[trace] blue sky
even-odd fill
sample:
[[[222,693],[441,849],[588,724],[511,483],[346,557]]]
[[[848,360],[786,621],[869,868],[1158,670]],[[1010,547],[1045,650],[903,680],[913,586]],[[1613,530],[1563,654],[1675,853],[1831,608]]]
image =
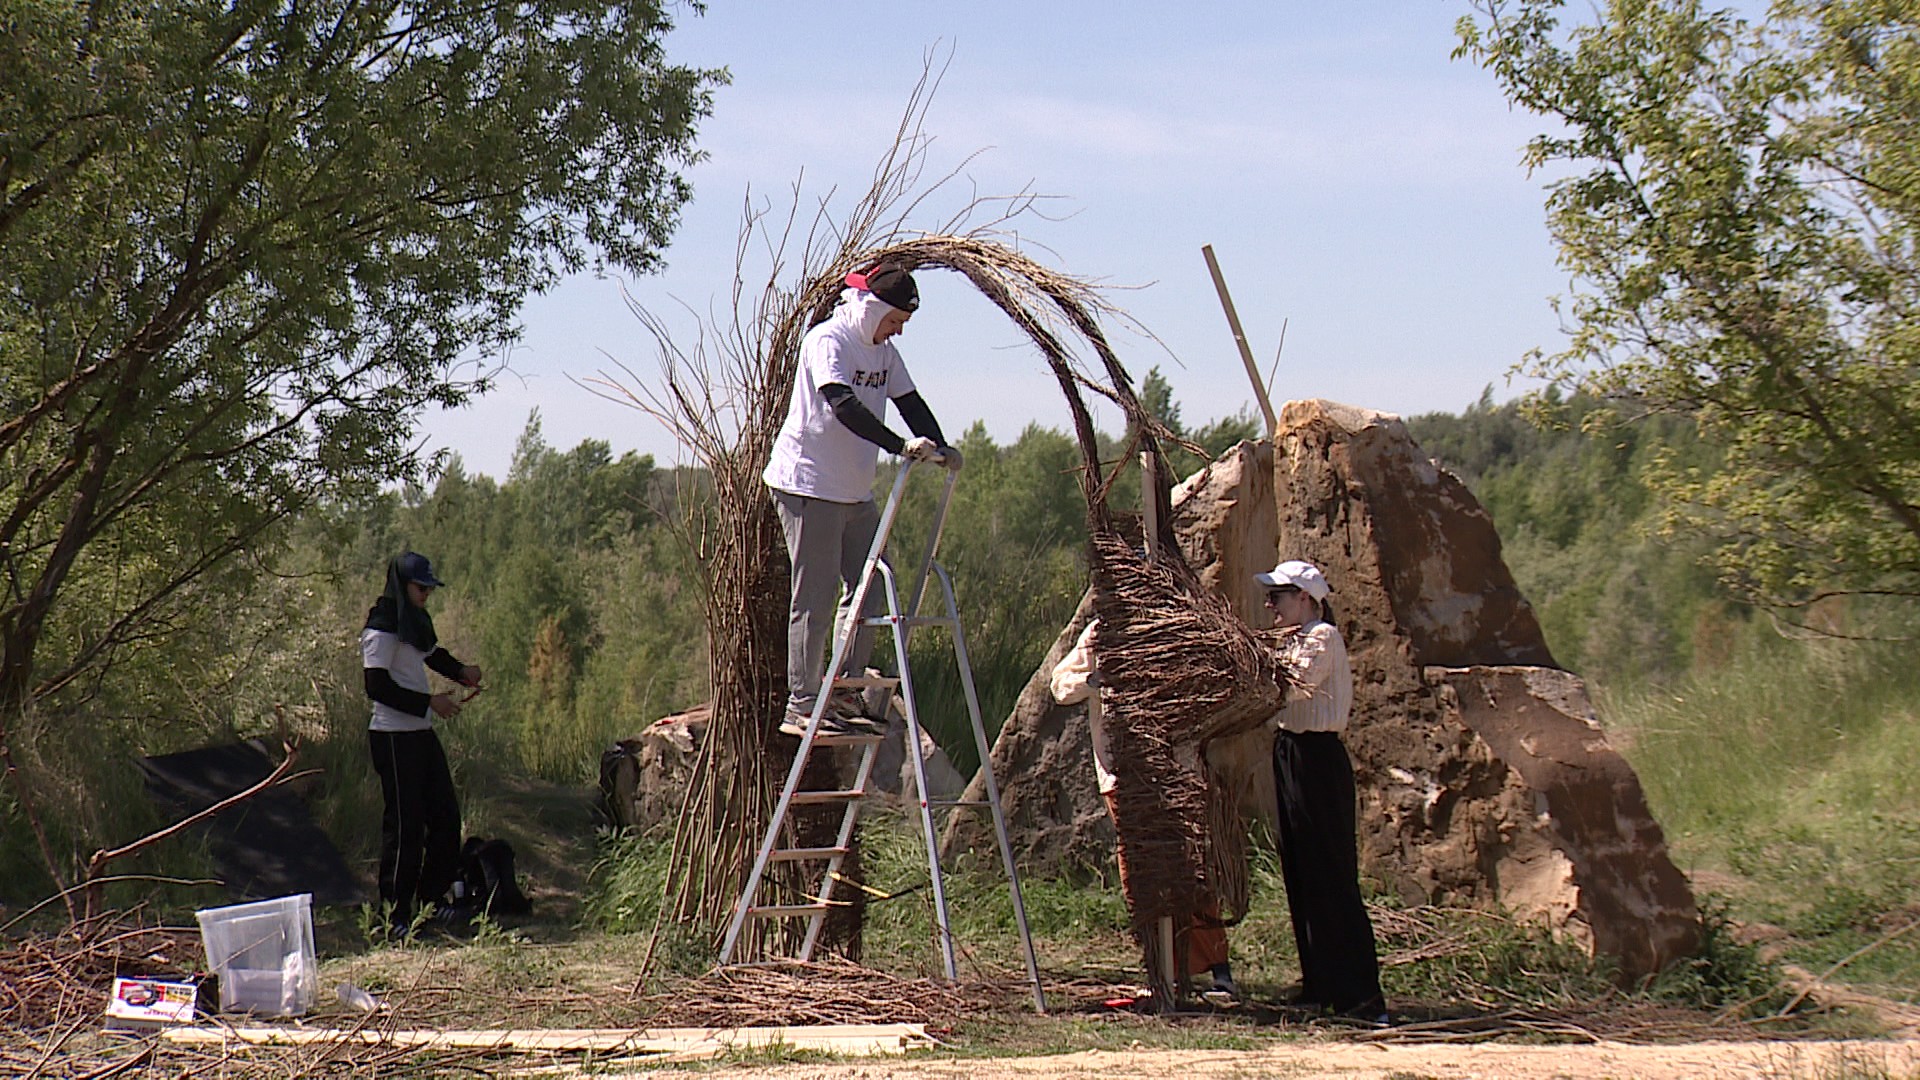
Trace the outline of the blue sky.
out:
[[[1501,400],[1519,391],[1506,372],[1531,348],[1557,349],[1564,338],[1547,298],[1566,290],[1542,218],[1543,182],[1520,167],[1521,147],[1543,121],[1510,109],[1488,72],[1449,57],[1463,0],[1161,4],[1050,2],[739,4],[715,0],[703,17],[682,9],[667,48],[674,62],[731,69],[699,138],[710,158],[687,173],[695,188],[660,275],[626,283],[633,295],[691,337],[691,316],[726,302],[743,202],[751,196],[784,207],[797,181],[808,199],[844,210],[865,189],[931,50],[947,64],[927,116],[930,177],[967,164],[919,225],[932,228],[972,191],[991,196],[1026,189],[1057,197],[1018,226],[1022,247],[1048,265],[1116,287],[1110,298],[1160,340],[1110,327],[1123,361],[1139,376],[1157,364],[1170,381],[1190,425],[1248,407],[1251,393],[1199,250],[1213,244],[1263,372],[1288,328],[1272,391],[1276,400],[1317,396],[1402,414],[1465,408],[1489,384]],[[524,339],[495,391],[462,409],[428,414],[422,431],[428,448],[455,450],[470,470],[503,477],[530,410],[540,409],[546,441],[564,449],[592,437],[669,462],[685,459],[658,424],[576,385],[620,361],[644,379],[657,372],[654,346],[624,302],[619,281],[581,275],[526,307]],[[951,435],[978,419],[1005,442],[1031,423],[1066,428],[1066,408],[1038,356],[1011,325],[952,274],[922,274],[923,305],[899,343],[921,391]]]

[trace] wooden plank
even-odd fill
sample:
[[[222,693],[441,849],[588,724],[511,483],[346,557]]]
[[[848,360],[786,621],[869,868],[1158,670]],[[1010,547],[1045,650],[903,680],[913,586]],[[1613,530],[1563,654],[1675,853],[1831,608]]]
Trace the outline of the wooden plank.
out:
[[[320,1045],[345,1042],[435,1050],[472,1049],[520,1052],[612,1052],[718,1056],[734,1048],[782,1046],[851,1055],[895,1053],[935,1045],[921,1024],[887,1024],[883,1025],[819,1025],[725,1028],[575,1029],[387,1030],[371,1027],[356,1030],[251,1026],[224,1027],[204,1026],[165,1028],[161,1037],[178,1044]]]
[[[849,849],[845,847],[814,847],[806,848],[777,849],[769,854],[769,862],[815,860],[831,858],[835,856],[848,854]]]

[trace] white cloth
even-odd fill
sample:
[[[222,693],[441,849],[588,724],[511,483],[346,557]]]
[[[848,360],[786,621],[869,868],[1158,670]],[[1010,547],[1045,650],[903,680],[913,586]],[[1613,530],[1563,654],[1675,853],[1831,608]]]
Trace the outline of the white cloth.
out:
[[[1089,622],[1070,651],[1052,670],[1050,677],[1050,690],[1055,700],[1063,705],[1086,701],[1098,791],[1104,795],[1112,792],[1118,784],[1111,766],[1112,754],[1097,686],[1089,683],[1096,669],[1093,654],[1092,642],[1098,623],[1096,619]]]
[[[360,641],[364,668],[386,668],[397,685],[405,689],[431,694],[424,653],[402,641],[396,633],[369,629],[363,629]],[[428,730],[433,727],[430,710],[427,716],[412,715],[375,700],[372,705],[371,731],[402,732]]]
[[[794,494],[843,503],[871,500],[879,447],[840,424],[820,388],[834,382],[850,387],[860,403],[884,422],[887,401],[916,389],[897,349],[889,342],[875,346],[872,339],[881,319],[895,309],[866,290],[846,289],[832,316],[804,336],[788,413],[762,476],[770,487]]]
[[[1293,676],[1299,688],[1285,706],[1270,719],[1269,726],[1295,732],[1338,732],[1347,728],[1352,704],[1352,681],[1347,653],[1342,636],[1331,624],[1317,619],[1303,625],[1287,636],[1276,652],[1276,658]]]

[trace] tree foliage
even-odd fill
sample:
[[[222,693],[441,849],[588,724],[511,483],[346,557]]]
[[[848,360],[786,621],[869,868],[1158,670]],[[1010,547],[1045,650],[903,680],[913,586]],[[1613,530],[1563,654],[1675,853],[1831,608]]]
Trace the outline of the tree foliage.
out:
[[[149,1],[101,5],[0,2],[0,263],[0,610],[0,710],[45,697],[125,650],[188,621],[185,593],[315,500],[418,474],[412,423],[426,404],[454,405],[485,385],[479,362],[513,340],[521,301],[592,259],[641,273],[653,267],[689,189],[674,170],[694,160],[693,137],[719,73],[669,65],[660,43],[670,24],[659,3],[585,0],[212,3]],[[69,577],[88,583],[83,603],[62,599]]]
[[[1476,0],[1477,16],[1461,20],[1461,50],[1490,69],[1513,101],[1557,123],[1527,147],[1528,165],[1555,175],[1547,202],[1549,224],[1576,284],[1568,309],[1574,333],[1568,350],[1536,362],[1537,375],[1648,411],[1685,414],[1725,456],[1718,472],[1658,461],[1649,475],[1672,509],[1669,523],[1713,536],[1722,578],[1749,598],[1776,605],[1805,605],[1830,592],[1920,594],[1920,278],[1916,247],[1920,198],[1920,4],[1910,0],[1782,0],[1757,24],[1691,0],[1610,0],[1590,24],[1562,26],[1560,0]]]

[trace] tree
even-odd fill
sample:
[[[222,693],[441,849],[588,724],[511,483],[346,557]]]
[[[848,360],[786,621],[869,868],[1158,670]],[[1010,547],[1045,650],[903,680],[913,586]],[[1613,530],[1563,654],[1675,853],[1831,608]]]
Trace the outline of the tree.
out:
[[[1260,438],[1264,431],[1247,405],[1234,414],[1218,418],[1195,430],[1189,431],[1180,420],[1181,406],[1174,400],[1172,387],[1155,365],[1141,382],[1140,398],[1142,406],[1165,425],[1166,429],[1179,440],[1190,441],[1203,452],[1195,453],[1175,441],[1162,448],[1176,477],[1184,477],[1199,469],[1241,441]]]
[[[1533,366],[1548,379],[1653,411],[1688,414],[1725,457],[1717,471],[1670,464],[1652,471],[1653,482],[1672,507],[1668,521],[1714,537],[1721,577],[1750,599],[1793,609],[1835,593],[1920,596],[1920,283],[1916,228],[1920,221],[1920,4],[1910,0],[1781,0],[1757,25],[1691,0],[1611,0],[1592,25],[1560,26],[1560,0],[1476,0],[1478,15],[1460,21],[1461,49],[1493,72],[1512,101],[1559,123],[1527,147],[1528,166],[1568,174],[1552,183],[1546,209],[1563,264],[1575,277],[1570,348]]]
[[[0,576],[0,746],[8,716],[187,616],[184,595],[300,508],[421,472],[412,424],[427,404],[454,405],[486,385],[483,362],[513,341],[522,300],[591,261],[638,273],[654,268],[689,188],[675,170],[695,160],[694,131],[724,73],[669,65],[660,44],[672,23],[656,1],[532,0],[509,4],[417,0],[242,3],[140,0],[108,5],[5,3],[0,12],[0,261]],[[78,603],[64,601],[72,580],[90,585]]]

